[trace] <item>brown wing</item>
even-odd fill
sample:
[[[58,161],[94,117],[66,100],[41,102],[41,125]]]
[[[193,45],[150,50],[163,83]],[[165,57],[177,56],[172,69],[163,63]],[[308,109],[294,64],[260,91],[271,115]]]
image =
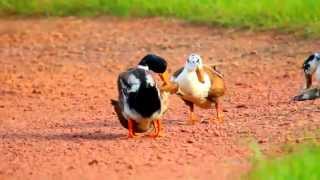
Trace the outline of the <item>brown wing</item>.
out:
[[[217,69],[215,65],[210,65],[209,68],[210,66],[212,70],[213,68],[214,73],[219,76],[223,79],[223,74],[218,70]]]
[[[118,101],[111,99],[111,101],[110,102],[114,109],[114,111],[115,111],[117,115],[121,125],[125,128],[128,128],[128,122],[126,118],[122,115],[122,111],[119,104],[119,101]]]
[[[218,97],[223,96],[225,92],[225,86],[222,74],[216,70],[215,66],[210,66],[206,65],[203,67],[205,72],[208,74],[211,81],[211,88],[209,92],[208,98],[213,100]]]
[[[183,71],[184,67],[179,68],[177,71],[174,72],[173,77],[177,78],[181,73]]]

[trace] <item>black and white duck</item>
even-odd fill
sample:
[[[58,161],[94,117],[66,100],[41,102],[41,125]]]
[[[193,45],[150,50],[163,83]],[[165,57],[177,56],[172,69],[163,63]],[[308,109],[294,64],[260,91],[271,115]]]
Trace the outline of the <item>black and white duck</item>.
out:
[[[305,89],[307,89],[311,87],[312,85],[312,77],[314,73],[316,76],[316,80],[319,81],[320,81],[320,53],[315,53],[311,55],[304,61],[303,65],[303,69],[305,76]]]
[[[128,70],[119,74],[117,82],[119,97],[119,101],[111,100],[122,126],[128,129],[128,138],[136,137],[136,133],[141,133],[153,130],[156,132],[149,135],[153,137],[158,137],[162,128],[161,121],[162,115],[167,111],[167,100],[169,93],[161,90],[153,76],[153,72],[159,74],[164,86],[169,82],[169,76],[166,70],[167,68],[167,62],[163,58],[153,54],[149,54],[142,58],[142,59],[136,67],[128,69]]]
[[[313,76],[315,73],[315,79],[318,81],[320,81],[320,53],[313,53],[304,61],[303,66],[303,70],[305,77],[305,81],[304,88],[298,95],[293,98],[293,100],[298,101],[312,100],[320,98],[320,90],[319,83],[316,84],[316,86],[312,86],[313,84]]]
[[[294,101],[298,101],[313,100],[320,98],[320,89],[316,87],[310,87],[312,88],[305,89],[298,95],[293,98]]]

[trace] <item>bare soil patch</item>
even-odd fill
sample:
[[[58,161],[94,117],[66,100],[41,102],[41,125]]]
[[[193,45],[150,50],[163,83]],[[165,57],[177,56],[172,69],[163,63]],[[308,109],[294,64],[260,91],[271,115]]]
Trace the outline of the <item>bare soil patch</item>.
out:
[[[311,132],[315,132],[320,126],[320,101],[294,102],[289,101],[302,87],[303,79],[301,68],[304,58],[314,51],[319,50],[320,40],[303,40],[271,32],[258,33],[247,31],[237,31],[188,24],[184,22],[156,19],[123,20],[111,18],[85,19],[67,18],[56,19],[0,19],[0,179],[150,179],[231,179],[238,178],[250,168],[249,158],[250,154],[248,139],[256,139],[264,151],[269,152],[279,145],[290,142],[300,142],[302,137]],[[205,122],[215,113],[209,110],[196,109],[204,122],[194,126],[184,125],[187,115],[187,108],[179,98],[172,96],[169,111],[164,118],[166,137],[154,140],[147,138],[129,140],[125,139],[127,131],[121,127],[109,102],[111,98],[117,98],[116,79],[118,74],[128,67],[136,65],[140,58],[151,51],[168,59],[171,72],[183,65],[188,54],[194,52],[201,54],[207,64],[216,64],[225,77],[227,86],[227,94],[223,101],[225,111],[225,124],[209,124]]]

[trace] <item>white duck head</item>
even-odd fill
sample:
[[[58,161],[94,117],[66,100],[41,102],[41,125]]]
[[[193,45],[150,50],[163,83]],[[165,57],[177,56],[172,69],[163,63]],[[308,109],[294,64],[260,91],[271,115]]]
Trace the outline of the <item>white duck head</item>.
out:
[[[202,68],[202,57],[201,59],[200,55],[193,53],[189,55],[186,61],[185,68],[189,71],[196,71],[197,68]]]
[[[200,82],[204,82],[204,74],[202,60],[201,56],[197,54],[193,53],[189,55],[186,61],[185,68],[188,72],[196,72],[198,79]]]

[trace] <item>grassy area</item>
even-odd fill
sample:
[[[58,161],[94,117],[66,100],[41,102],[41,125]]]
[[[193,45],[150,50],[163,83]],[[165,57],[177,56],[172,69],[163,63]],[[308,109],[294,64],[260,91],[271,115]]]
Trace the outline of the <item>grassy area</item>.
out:
[[[320,160],[320,147],[315,145],[309,145],[305,146],[299,147],[299,149],[282,157],[274,158],[276,159],[267,160],[262,158],[258,158],[254,164],[254,166],[248,177],[245,179],[256,180],[316,180],[320,179],[320,168],[319,164]]]
[[[243,27],[259,29],[297,30],[306,34],[311,34],[320,35],[320,0],[198,0],[194,1],[188,0],[0,0],[0,10],[1,14],[30,15],[65,16],[73,15],[90,16],[100,15],[133,16],[143,17],[148,16],[155,16],[174,17],[197,22],[236,27]]]

